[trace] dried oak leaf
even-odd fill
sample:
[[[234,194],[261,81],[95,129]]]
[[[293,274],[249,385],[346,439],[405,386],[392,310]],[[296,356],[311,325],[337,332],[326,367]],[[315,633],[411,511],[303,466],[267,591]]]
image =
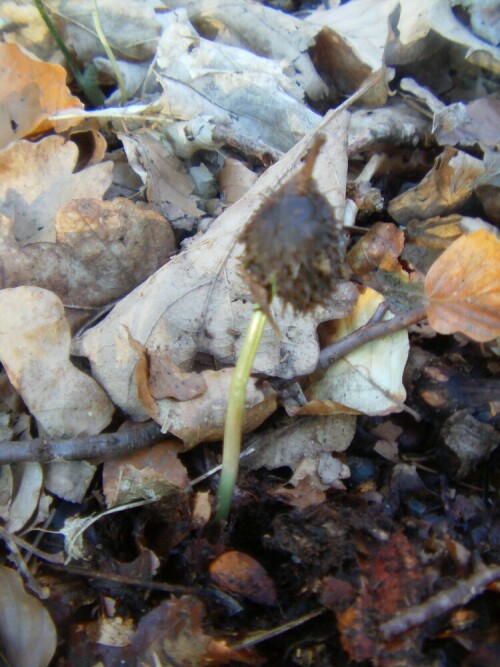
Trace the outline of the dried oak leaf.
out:
[[[459,238],[444,252],[432,266],[427,274],[425,281],[426,308],[429,322],[436,331],[443,334],[460,332],[479,342],[491,341],[500,335],[500,240],[494,235],[481,229],[473,233]]]
[[[68,109],[83,109],[83,105],[76,97],[72,96],[66,85],[66,71],[62,66],[43,62],[14,43],[0,43],[0,148],[13,141],[31,135],[44,133],[56,127],[56,130],[62,132],[77,124],[80,120],[68,120],[55,123],[48,118],[51,114]]]

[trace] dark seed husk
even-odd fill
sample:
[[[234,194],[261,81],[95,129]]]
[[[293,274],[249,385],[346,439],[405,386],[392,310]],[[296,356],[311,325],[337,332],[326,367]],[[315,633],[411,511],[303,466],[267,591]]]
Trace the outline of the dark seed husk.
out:
[[[324,138],[320,136],[307,154],[302,170],[281,187],[252,217],[241,235],[241,241],[245,244],[244,267],[254,295],[258,292],[266,295],[267,304],[259,304],[264,307],[271,301],[274,292],[297,311],[307,312],[316,306],[327,302],[335,286],[335,282],[341,277],[341,262],[343,258],[343,247],[341,231],[327,200],[319,191],[312,175],[312,169]]]

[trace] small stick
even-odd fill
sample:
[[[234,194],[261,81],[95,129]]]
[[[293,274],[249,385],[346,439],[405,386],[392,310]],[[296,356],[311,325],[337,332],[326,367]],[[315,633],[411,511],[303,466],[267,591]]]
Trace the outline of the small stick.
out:
[[[159,425],[154,422],[148,422],[143,426],[114,433],[106,433],[88,437],[63,440],[49,440],[45,438],[39,438],[32,440],[5,442],[0,442],[0,465],[28,461],[49,462],[94,459],[107,460],[128,453],[143,449],[164,439],[165,435],[161,433]]]
[[[371,322],[360,328],[336,342],[326,347],[321,351],[318,364],[318,368],[323,368],[365,344],[384,336],[409,327],[410,325],[415,324],[426,318],[426,312],[425,308],[416,308],[405,313],[399,314],[388,320]]]
[[[385,640],[389,640],[413,627],[418,626],[457,607],[467,604],[470,600],[484,592],[489,585],[500,580],[500,566],[494,567],[483,567],[468,579],[459,582],[452,588],[441,592],[431,597],[424,602],[401,612],[395,617],[380,625],[380,630]]]

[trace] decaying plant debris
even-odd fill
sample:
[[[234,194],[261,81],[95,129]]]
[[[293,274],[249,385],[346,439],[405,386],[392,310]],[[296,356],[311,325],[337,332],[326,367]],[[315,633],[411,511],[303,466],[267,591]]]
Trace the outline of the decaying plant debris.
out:
[[[230,0],[97,1],[97,11],[77,0],[52,0],[43,4],[73,69],[69,68],[34,3],[0,1],[4,21],[0,54],[0,591],[0,655],[8,666],[221,665],[486,667],[498,664],[499,548],[498,459],[500,264],[498,169],[499,87],[498,6],[487,0],[352,0],[321,5]],[[230,382],[255,301],[270,315],[248,384],[241,471],[228,524],[214,521],[218,468]],[[103,109],[88,103],[106,95]]]

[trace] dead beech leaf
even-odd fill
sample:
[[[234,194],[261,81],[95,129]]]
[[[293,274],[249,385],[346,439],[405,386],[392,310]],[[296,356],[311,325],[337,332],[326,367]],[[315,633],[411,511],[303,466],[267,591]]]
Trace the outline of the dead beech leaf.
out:
[[[57,131],[62,132],[77,124],[80,119],[53,122],[48,119],[50,115],[69,109],[83,109],[83,105],[78,98],[72,96],[66,85],[66,71],[62,66],[39,61],[36,57],[23,50],[16,43],[0,43],[0,106],[2,110],[0,118],[0,148],[14,140],[31,135],[45,133],[56,126]]]
[[[479,342],[491,341],[500,335],[500,240],[494,235],[481,229],[471,234],[459,238],[438,258],[427,274],[425,281],[425,294],[427,298],[427,313],[430,325],[438,332],[444,334],[460,332]]]
[[[99,15],[102,28],[116,57],[134,61],[148,60],[154,55],[160,29],[160,25],[152,4],[145,3],[141,0],[129,0],[125,3],[118,3],[114,0],[99,0]],[[92,62],[95,56],[106,54],[103,44],[96,33],[91,12],[86,4],[82,4],[79,0],[51,0],[51,9],[56,13],[61,36],[83,62]]]
[[[183,441],[185,449],[189,449],[201,442],[211,442],[222,440],[223,436],[230,382],[234,369],[228,368],[217,371],[210,370],[202,372],[202,378],[206,385],[206,390],[203,394],[188,401],[177,401],[170,399],[165,399],[157,403],[159,413],[155,418],[164,428]],[[264,422],[277,408],[276,392],[266,385],[259,387],[258,380],[251,378],[247,386],[243,433],[248,433],[254,430]]]
[[[119,298],[130,291],[167,261],[176,248],[173,232],[168,222],[160,214],[143,209],[126,199],[116,198],[111,201],[101,201],[94,199],[78,199],[70,201],[59,209],[55,219],[56,243],[32,243],[20,248],[13,236],[11,222],[6,218],[0,215],[0,257],[4,266],[0,283],[3,288],[31,284],[53,291],[64,301],[65,305],[80,308],[99,307]]]
[[[56,242],[55,218],[58,210],[62,204],[76,198],[91,197],[101,199],[111,183],[112,162],[107,162],[89,167],[77,173],[73,173],[78,159],[78,149],[75,143],[58,136],[49,136],[37,143],[21,140],[0,151],[0,213],[12,219],[15,237],[21,245],[43,241]]]
[[[260,146],[275,155],[290,149],[306,132],[311,131],[320,120],[320,116],[303,103],[303,91],[295,76],[289,76],[288,72],[295,73],[297,64],[292,69],[284,60],[264,58],[254,55],[248,50],[225,45],[201,38],[191,26],[183,9],[177,9],[164,17],[166,25],[158,46],[157,64],[158,78],[164,90],[162,101],[164,114],[187,121],[205,114],[218,126],[216,132],[224,142],[232,135],[240,147]],[[242,3],[253,14],[253,6]],[[247,22],[244,29],[247,34],[250,26]],[[235,14],[233,2],[230,14]]]
[[[195,222],[205,213],[197,207],[197,198],[193,193],[195,186],[183,163],[176,157],[168,147],[161,135],[157,134],[150,130],[140,130],[134,133],[119,133],[118,137],[122,140],[130,165],[147,186],[147,193],[148,201],[154,203],[158,209],[174,226],[191,229]]]
[[[220,188],[223,193],[224,203],[229,206],[239,200],[254,184],[258,178],[257,174],[252,171],[241,162],[235,158],[227,157],[224,161],[224,165],[222,169],[219,173],[219,182]]]
[[[244,553],[236,551],[227,551],[211,563],[209,570],[212,581],[223,589],[236,593],[256,603],[268,606],[274,606],[277,600],[274,582],[266,571],[255,559]]]
[[[3,593],[0,597],[0,643],[2,655],[6,658],[8,664],[17,667],[47,667],[51,661],[57,647],[57,636],[55,626],[47,610],[37,598],[26,592],[20,575],[15,571],[6,567],[0,566],[0,589]]]
[[[105,393],[93,379],[76,368],[69,360],[70,332],[61,301],[52,292],[34,287],[19,287],[0,291],[0,310],[2,314],[0,329],[0,359],[12,383],[49,437],[73,437],[98,433],[109,424],[115,408]]]
[[[296,414],[334,414],[353,411],[370,415],[382,415],[400,411],[407,394],[401,380],[409,351],[408,332],[398,331],[359,348],[333,364],[324,371],[319,372],[306,394],[309,403],[299,410]],[[324,345],[332,343],[365,325],[373,315],[384,298],[369,287],[360,294],[357,305],[352,314],[343,320],[329,322],[322,326]],[[388,311],[383,319],[390,319],[393,315]]]
[[[404,247],[404,232],[391,223],[385,223],[377,222],[371,226],[369,230],[354,246],[346,256],[346,260],[356,275],[360,276],[377,268],[388,272],[396,270],[399,266],[398,258]]]
[[[292,71],[296,71],[298,80],[308,97],[313,100],[318,100],[327,95],[327,87],[313,66],[308,51],[313,42],[317,29],[294,16],[257,3],[253,3],[243,0],[178,0],[175,6],[185,6],[191,21],[201,34],[209,34],[219,43],[241,48],[276,61],[285,61]]]
[[[159,498],[166,495],[174,490],[187,487],[189,480],[186,469],[180,461],[177,455],[183,450],[182,446],[178,441],[165,439],[166,440],[149,448],[105,462],[103,469],[103,490],[108,508],[127,503],[140,498]]]
[[[426,219],[439,215],[451,213],[466,202],[472,194],[472,183],[486,171],[482,161],[454,148],[446,147],[441,155],[437,157],[431,170],[417,186],[394,198],[390,203],[388,209],[390,214],[397,222],[405,224],[413,219]]]
[[[384,54],[389,32],[389,24],[388,17],[394,5],[394,0],[382,2],[375,0],[358,0],[325,10],[323,6],[319,6],[307,17],[306,22],[319,31],[310,50],[314,65],[327,81],[332,82],[336,90],[346,94],[354,92],[370,74],[381,69],[384,65]],[[387,82],[383,79],[363,95],[362,99],[366,106],[384,106],[388,93]]]
[[[20,47],[32,53],[38,58],[43,61],[51,61],[54,54],[58,48],[55,43],[47,27],[35,5],[29,0],[8,0],[2,3],[2,18],[9,27],[9,36],[4,40],[7,42],[14,42]]]
[[[135,392],[131,390],[137,357],[127,341],[126,326],[134,338],[150,350],[166,350],[174,363],[183,368],[189,368],[198,352],[207,352],[226,364],[233,363],[238,355],[253,307],[247,286],[241,275],[241,244],[235,243],[243,227],[261,204],[301,167],[300,159],[310,146],[312,137],[307,137],[296,146],[278,163],[269,168],[246,194],[217,218],[206,233],[196,239],[138,289],[119,303],[105,321],[84,334],[78,352],[90,358],[94,375],[121,408],[136,419],[144,419],[146,414]],[[351,311],[357,292],[353,285],[340,281],[325,308],[319,307],[308,315],[298,315],[277,300],[273,314],[283,335],[280,340],[270,326],[266,328],[253,371],[281,377],[293,377],[311,372],[317,365],[319,349],[316,333],[318,322],[345,315]],[[326,196],[338,219],[342,219],[345,199],[346,163],[345,145],[348,116],[333,113],[327,116],[317,130],[327,137],[326,149],[319,154],[315,177],[319,189]],[[190,409],[181,405],[162,400],[161,414],[168,423],[170,409]]]
[[[28,522],[36,512],[40,499],[43,488],[44,480],[44,475],[41,465],[37,462],[27,462],[19,464],[14,469],[15,494],[10,505],[9,519],[5,526],[10,532],[15,533],[19,532]]]
[[[316,473],[319,459],[323,453],[341,452],[346,450],[351,443],[355,433],[356,425],[356,416],[342,414],[296,419],[287,419],[285,423],[255,436],[252,442],[255,452],[242,459],[241,464],[243,469],[257,469],[263,467],[270,469],[286,466],[295,471],[305,457],[316,460]]]
[[[169,431],[183,441],[185,449],[189,449],[201,442],[211,442],[223,439],[226,410],[231,379],[234,369],[230,368],[214,371],[210,370],[199,373],[186,373],[194,384],[193,387],[203,389],[188,400],[181,401],[171,398],[155,399],[152,394],[149,382],[149,362],[147,349],[131,336],[130,332],[126,329],[129,345],[136,355],[137,359],[134,375],[134,384],[144,412],[162,426],[164,432]],[[267,386],[258,387],[258,381],[252,379],[247,386],[245,413],[243,427],[244,434],[256,428],[276,410],[276,393]],[[186,391],[181,386],[179,391]]]
[[[397,26],[400,41],[402,45],[411,47],[414,43],[420,41],[432,31],[438,33],[442,38],[462,47],[465,59],[469,63],[476,64],[497,74],[500,70],[500,50],[475,36],[471,30],[457,18],[453,11],[449,0],[427,0],[416,12],[413,0],[399,0],[400,11]]]
[[[436,139],[440,145],[454,145],[461,144],[465,146],[470,146],[476,143],[494,150],[498,143],[498,128],[500,121],[500,101],[491,96],[476,99],[467,104],[460,102],[449,105],[435,114],[433,132]]]
[[[206,384],[201,373],[182,371],[171,359],[166,351],[157,351],[153,350],[148,353],[149,359],[149,386],[152,396],[157,400],[164,398],[173,398],[180,401],[188,401],[204,393],[206,389]]]

